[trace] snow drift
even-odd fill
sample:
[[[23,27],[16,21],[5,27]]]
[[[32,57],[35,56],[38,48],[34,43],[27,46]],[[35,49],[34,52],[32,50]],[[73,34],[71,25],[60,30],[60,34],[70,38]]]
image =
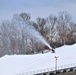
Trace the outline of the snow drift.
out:
[[[50,52],[42,54],[27,55],[5,55],[4,57],[0,58],[0,75],[31,75],[39,73],[44,72],[55,70],[55,56],[59,56],[58,60],[57,63],[58,61],[57,67],[58,65],[58,69],[72,66],[76,66],[76,44],[69,46],[65,45],[62,47],[55,49],[56,53],[52,53]]]

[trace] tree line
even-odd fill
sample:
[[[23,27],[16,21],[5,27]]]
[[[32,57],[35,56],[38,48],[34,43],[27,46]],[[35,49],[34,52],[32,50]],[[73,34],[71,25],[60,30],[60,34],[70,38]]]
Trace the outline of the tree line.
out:
[[[22,23],[22,25],[20,25],[20,21],[21,19],[26,22],[26,24],[33,26],[48,42],[52,48],[56,48],[61,46],[64,45],[70,45],[76,43],[76,24],[72,21],[72,17],[71,16],[68,12],[64,11],[60,12],[59,13],[56,17],[56,15],[52,15],[52,14],[45,18],[41,18],[41,17],[36,18],[36,21],[32,21],[31,19],[31,15],[30,14],[25,12],[23,14],[23,12],[19,14],[14,14],[12,19],[11,21],[5,20],[0,23],[0,56],[2,56],[6,54],[31,54],[38,53],[46,49],[48,49],[48,47],[47,47],[36,39],[31,39],[27,33],[25,33],[25,27]],[[19,15],[19,17],[16,16]]]

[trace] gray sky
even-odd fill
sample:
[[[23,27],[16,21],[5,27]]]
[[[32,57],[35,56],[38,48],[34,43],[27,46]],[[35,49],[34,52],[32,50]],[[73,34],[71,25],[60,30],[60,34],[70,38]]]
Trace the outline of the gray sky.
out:
[[[31,14],[32,20],[35,20],[35,18],[40,17],[47,17],[51,14],[56,14],[54,15],[58,14],[59,11],[68,11],[71,15],[74,22],[75,22],[76,18],[76,0],[0,0],[0,21],[8,19],[10,20],[13,16],[13,14],[17,13],[26,12]]]

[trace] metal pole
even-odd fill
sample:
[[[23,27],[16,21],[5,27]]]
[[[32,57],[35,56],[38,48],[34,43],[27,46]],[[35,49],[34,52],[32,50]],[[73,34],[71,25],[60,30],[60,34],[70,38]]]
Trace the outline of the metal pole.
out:
[[[55,70],[57,70],[57,58],[55,61]]]
[[[58,56],[55,56],[55,71],[57,71],[57,64]]]

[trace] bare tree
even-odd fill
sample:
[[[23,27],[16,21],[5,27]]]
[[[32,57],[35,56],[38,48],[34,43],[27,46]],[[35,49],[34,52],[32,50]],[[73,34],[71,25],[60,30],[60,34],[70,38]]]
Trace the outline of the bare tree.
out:
[[[25,13],[22,13],[18,14],[22,17],[24,21],[29,20],[30,20],[31,17],[30,14],[23,12]]]
[[[45,31],[44,30],[44,25],[46,24],[46,20],[43,18],[38,17],[37,20],[37,22],[39,29],[40,32],[43,36]]]
[[[68,32],[68,28],[71,21],[71,17],[68,12],[64,11],[65,12],[60,12],[59,15],[58,19],[58,23],[57,30],[58,28],[58,33],[63,44],[65,44],[66,36]]]
[[[56,29],[57,17],[53,15],[51,15],[47,18],[47,22],[49,33],[50,40],[52,43],[52,41],[56,40],[54,38],[56,37],[54,37],[56,33]],[[53,39],[54,39],[54,40],[53,40]]]
[[[70,40],[68,41],[72,41],[70,42],[75,43],[76,41],[76,23],[75,25],[72,21],[69,26],[69,28]]]

